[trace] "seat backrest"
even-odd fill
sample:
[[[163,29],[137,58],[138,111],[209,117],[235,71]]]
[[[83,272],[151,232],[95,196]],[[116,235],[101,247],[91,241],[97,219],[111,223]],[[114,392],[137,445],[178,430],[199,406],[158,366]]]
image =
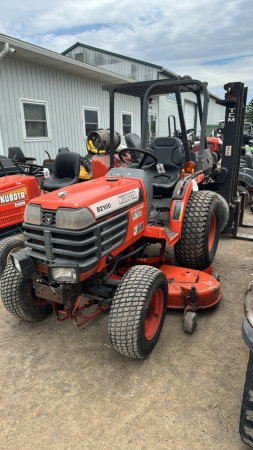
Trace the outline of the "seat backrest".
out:
[[[15,161],[22,162],[22,163],[26,163],[26,159],[24,154],[20,147],[9,147],[8,150],[8,158],[12,160],[13,160],[15,156]]]
[[[0,177],[6,176],[9,175],[13,175],[20,174],[20,170],[17,168],[13,162],[13,161],[2,155],[0,155]]]
[[[58,149],[58,153],[64,152],[68,151],[67,152],[71,151],[67,148],[69,147],[63,147],[65,148],[60,148]]]
[[[137,134],[133,133],[129,133],[124,136],[126,144],[128,147],[137,148],[141,149],[141,139]]]
[[[182,147],[181,142],[178,138],[174,137],[159,137],[154,140],[151,144],[148,150],[155,154],[158,160],[158,164],[163,164],[165,172],[168,175],[172,178],[179,178],[181,173],[183,161],[183,151]],[[147,170],[148,176],[156,175],[158,174],[156,166],[151,167],[153,168]],[[151,158],[147,158],[146,163],[147,164],[151,162]]]
[[[246,167],[252,169],[253,169],[253,156],[252,152],[247,152],[245,153],[245,157]]]
[[[72,152],[62,152],[57,154],[53,167],[52,171],[52,175],[55,175],[60,178],[68,177],[72,178],[79,177],[80,167],[80,156],[78,153]]]

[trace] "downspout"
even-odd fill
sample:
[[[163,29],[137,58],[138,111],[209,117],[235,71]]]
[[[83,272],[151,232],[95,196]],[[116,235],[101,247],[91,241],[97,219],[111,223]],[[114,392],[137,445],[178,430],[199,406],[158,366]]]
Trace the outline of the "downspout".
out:
[[[10,47],[8,43],[6,42],[4,45],[4,47],[2,51],[0,53],[0,60],[8,53],[12,53],[12,54],[16,53],[16,50],[14,48]]]
[[[13,55],[16,51],[15,49],[9,46],[8,42],[7,41],[4,45],[3,49],[0,53],[0,60],[4,58],[4,56],[8,53],[12,53]],[[0,154],[4,155],[4,151],[3,140],[1,126],[1,121],[0,124]]]

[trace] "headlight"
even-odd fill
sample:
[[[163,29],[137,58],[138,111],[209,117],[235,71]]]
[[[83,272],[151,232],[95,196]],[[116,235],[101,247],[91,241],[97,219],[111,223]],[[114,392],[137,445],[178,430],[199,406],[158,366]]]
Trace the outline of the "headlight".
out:
[[[34,263],[31,257],[25,252],[21,250],[21,251],[14,253],[11,254],[11,257],[13,265],[15,269],[18,273],[22,274],[23,277],[30,277],[36,275],[37,273]]]
[[[56,268],[52,268],[51,271],[51,276],[53,280],[63,282],[76,282],[77,280],[77,273],[76,268],[69,268],[61,267],[63,268],[58,267]]]
[[[40,205],[30,204],[29,203],[26,207],[24,215],[24,221],[31,224],[40,225],[42,224],[42,213]]]
[[[245,314],[248,321],[251,326],[253,327],[253,282],[251,282],[248,286],[246,293],[244,304],[245,308]]]
[[[96,222],[93,214],[88,208],[84,207],[84,208],[77,209],[63,208],[59,208],[56,213],[56,227],[58,228],[74,230],[78,230],[86,228],[92,224]]]

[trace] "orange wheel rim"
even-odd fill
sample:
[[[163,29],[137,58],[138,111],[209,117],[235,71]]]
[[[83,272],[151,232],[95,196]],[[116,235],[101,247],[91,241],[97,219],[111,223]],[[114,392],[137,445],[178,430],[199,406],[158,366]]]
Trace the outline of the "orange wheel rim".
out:
[[[145,321],[145,337],[147,340],[151,340],[155,335],[159,326],[161,320],[163,309],[164,298],[162,289],[157,289],[153,295],[149,304],[149,305]]]
[[[211,226],[210,226],[208,242],[208,250],[211,251],[214,242],[216,230],[216,217],[215,212],[212,217]]]

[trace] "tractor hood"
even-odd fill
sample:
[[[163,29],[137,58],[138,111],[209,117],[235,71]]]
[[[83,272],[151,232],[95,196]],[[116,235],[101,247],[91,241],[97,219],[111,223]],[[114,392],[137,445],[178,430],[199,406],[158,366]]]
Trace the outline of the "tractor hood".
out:
[[[0,178],[0,190],[2,191],[6,189],[17,188],[24,184],[24,176],[22,175],[9,175]],[[32,178],[34,178],[33,176]],[[29,178],[30,180],[30,177]]]
[[[133,205],[143,200],[143,196],[141,187],[141,183],[138,179],[120,177],[116,178],[103,177],[98,179],[80,183],[46,194],[44,194],[32,200],[30,203],[33,204],[41,205],[42,209],[49,210],[56,210],[59,208],[72,208],[76,209],[84,207],[88,207],[93,213],[97,219],[102,218],[106,208],[107,214],[113,213],[120,209],[123,209],[129,205]]]

